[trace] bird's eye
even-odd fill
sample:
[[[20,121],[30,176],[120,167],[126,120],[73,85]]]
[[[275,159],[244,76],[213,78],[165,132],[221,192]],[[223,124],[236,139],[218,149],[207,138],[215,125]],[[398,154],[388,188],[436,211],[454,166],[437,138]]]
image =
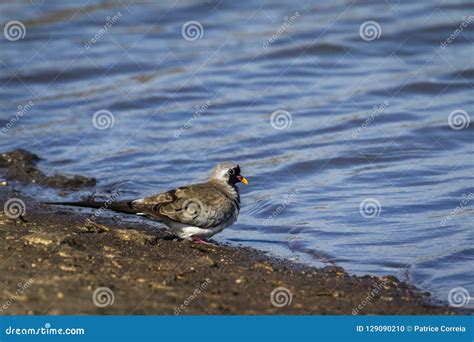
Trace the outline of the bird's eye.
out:
[[[233,169],[229,169],[228,172],[229,175],[234,175],[235,174],[235,170]]]

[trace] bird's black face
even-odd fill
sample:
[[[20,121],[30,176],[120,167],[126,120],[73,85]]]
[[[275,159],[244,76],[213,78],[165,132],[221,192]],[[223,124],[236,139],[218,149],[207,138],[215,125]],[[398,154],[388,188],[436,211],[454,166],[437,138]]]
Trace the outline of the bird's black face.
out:
[[[228,183],[233,186],[237,183],[241,182],[246,185],[248,185],[248,180],[240,174],[240,166],[238,165],[234,166],[236,167],[230,168],[229,168],[227,172],[228,176]]]
[[[241,182],[246,185],[248,184],[248,180],[240,174],[240,167],[237,163],[227,162],[223,163],[217,165],[212,174],[210,178],[211,180],[219,182],[228,184],[235,187],[235,184]]]

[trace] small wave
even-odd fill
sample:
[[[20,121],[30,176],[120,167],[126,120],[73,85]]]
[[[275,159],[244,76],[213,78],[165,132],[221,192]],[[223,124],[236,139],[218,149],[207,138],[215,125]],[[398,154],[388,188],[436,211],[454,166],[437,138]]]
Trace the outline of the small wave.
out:
[[[302,45],[289,48],[283,48],[277,49],[273,51],[273,49],[268,52],[264,54],[265,58],[270,59],[295,58],[309,56],[328,55],[332,56],[346,52],[348,48],[344,46],[330,43],[317,43],[319,44],[306,45]]]

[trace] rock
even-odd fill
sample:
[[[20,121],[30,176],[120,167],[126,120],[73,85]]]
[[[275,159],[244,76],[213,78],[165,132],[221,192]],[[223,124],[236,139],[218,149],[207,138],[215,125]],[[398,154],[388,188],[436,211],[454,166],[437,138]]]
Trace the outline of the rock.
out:
[[[274,270],[269,264],[265,263],[256,263],[254,266],[255,269],[263,269],[269,272],[274,272]]]
[[[59,242],[56,240],[58,240],[54,235],[45,233],[34,233],[30,234],[27,234],[21,238],[31,244],[49,245],[55,242]]]
[[[101,233],[110,231],[110,228],[107,226],[88,219],[84,225],[80,229],[85,232],[89,232],[92,233],[94,232]]]
[[[74,272],[76,271],[76,267],[72,266],[64,265],[60,265],[59,268],[64,271],[69,272]]]
[[[36,165],[40,158],[39,156],[20,148],[12,151],[0,154],[0,167],[5,169],[5,176],[6,180],[17,180],[21,182],[28,183],[30,182],[56,188],[76,190],[82,187],[92,186],[96,186],[96,179],[77,175],[69,177],[59,174],[52,176],[46,176]]]
[[[155,236],[148,235],[142,232],[136,231],[138,230],[128,229],[119,229],[115,231],[116,235],[120,240],[133,242],[142,245],[148,244],[152,244],[157,241],[156,240]]]

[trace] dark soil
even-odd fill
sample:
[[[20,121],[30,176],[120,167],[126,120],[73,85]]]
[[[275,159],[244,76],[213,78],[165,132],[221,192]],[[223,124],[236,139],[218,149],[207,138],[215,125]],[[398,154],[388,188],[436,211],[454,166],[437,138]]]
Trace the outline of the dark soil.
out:
[[[31,199],[3,191],[0,200],[3,204],[8,198],[21,198],[26,205],[25,219],[12,219],[5,215],[0,216],[0,286],[1,314],[151,314],[155,315],[192,314],[351,314],[355,312],[359,314],[453,314],[462,312],[429,303],[429,298],[393,277],[349,276],[343,269],[335,267],[316,269],[272,258],[253,249],[222,245],[212,246],[177,240],[169,236],[161,230],[146,224],[133,223],[106,217],[96,219],[94,224],[84,224],[91,214],[80,213],[77,209],[50,207],[36,203]],[[94,291],[100,287],[108,287],[113,294],[114,302],[103,308],[96,307],[92,300]],[[282,307],[272,306],[271,293],[278,287],[287,288],[292,297],[291,303]],[[278,305],[278,298],[284,303],[289,301],[283,296],[274,298]]]

